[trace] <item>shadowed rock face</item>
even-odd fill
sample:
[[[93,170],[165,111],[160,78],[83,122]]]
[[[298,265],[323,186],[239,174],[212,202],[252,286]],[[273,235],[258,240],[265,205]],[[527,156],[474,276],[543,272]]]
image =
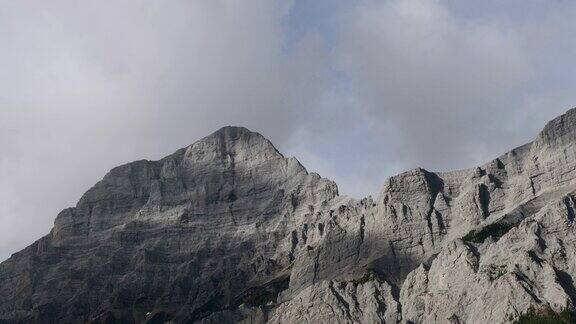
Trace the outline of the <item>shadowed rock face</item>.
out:
[[[285,158],[262,136],[242,128],[227,127],[159,161],[139,161],[115,168],[81,198],[76,207],[65,210],[57,217],[52,232],[23,251],[16,254],[0,266],[0,318],[44,322],[104,321],[111,317],[134,321],[142,321],[148,313],[160,313],[180,321],[202,318],[214,311],[238,304],[243,292],[249,288],[264,284],[279,277],[288,278],[288,268],[294,258],[290,229],[301,215],[312,206],[319,206],[338,195],[335,183],[308,173],[294,158]]]
[[[75,207],[60,212],[50,233],[0,265],[0,322],[76,323],[80,322],[221,323],[247,322],[252,323],[355,322],[478,323],[511,321],[532,309],[549,308],[555,311],[575,310],[576,292],[572,278],[576,275],[576,234],[573,229],[576,183],[576,110],[551,121],[533,143],[517,148],[478,168],[437,174],[418,168],[388,179],[378,197],[359,200],[338,196],[336,184],[304,169],[296,159],[283,157],[265,137],[241,127],[227,127],[159,161],[138,161],[115,168],[83,196]]]

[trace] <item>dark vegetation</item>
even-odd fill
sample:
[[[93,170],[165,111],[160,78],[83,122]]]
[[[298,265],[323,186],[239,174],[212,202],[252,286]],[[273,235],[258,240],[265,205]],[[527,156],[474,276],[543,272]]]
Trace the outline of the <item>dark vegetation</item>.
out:
[[[205,317],[209,315],[214,312],[221,310],[223,306],[221,302],[222,298],[222,294],[218,294],[209,300],[202,306],[192,312],[191,316],[191,320],[194,321]]]
[[[376,280],[377,281],[382,282],[386,281],[386,276],[377,270],[378,269],[371,268],[367,269],[366,269],[365,273],[361,277],[353,279],[349,281],[356,285],[363,284],[367,283],[367,282]]]
[[[237,307],[243,304],[254,307],[263,306],[271,302],[275,303],[280,292],[287,289],[289,286],[290,279],[288,275],[274,280],[264,285],[250,288],[237,298],[235,304],[234,302],[234,307]]]
[[[537,311],[532,310],[527,313],[520,316],[513,324],[567,324],[576,323],[576,316],[572,312],[567,309],[559,313],[554,312],[551,308],[547,308]]]
[[[473,230],[466,235],[462,239],[465,241],[476,243],[483,243],[486,238],[493,237],[496,241],[505,234],[511,229],[516,226],[516,224],[498,223],[493,223],[483,228],[479,231]]]
[[[257,307],[264,306],[271,302],[276,303],[278,294],[289,287],[290,276],[285,276],[273,280],[263,285],[250,288],[245,291],[236,297],[232,303],[228,304],[223,303],[224,298],[222,294],[218,294],[209,300],[202,306],[195,310],[191,315],[191,321],[193,322],[201,319],[211,314],[219,311],[232,310],[236,309],[242,305],[253,307]]]
[[[493,265],[489,267],[487,272],[491,280],[495,280],[501,277],[507,273],[506,270],[506,265],[502,265],[498,266]]]
[[[376,276],[373,272],[366,272],[362,277],[351,280],[352,283],[356,285],[363,284],[378,278]]]

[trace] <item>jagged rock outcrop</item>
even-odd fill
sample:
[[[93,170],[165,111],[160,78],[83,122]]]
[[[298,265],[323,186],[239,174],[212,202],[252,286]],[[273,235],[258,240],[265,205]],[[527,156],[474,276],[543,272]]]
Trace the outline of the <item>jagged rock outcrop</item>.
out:
[[[418,168],[390,178],[377,198],[354,199],[338,195],[336,184],[306,171],[295,158],[285,158],[263,136],[238,127],[227,127],[159,161],[137,161],[114,169],[82,197],[76,206],[60,212],[50,233],[0,265],[0,322],[34,322],[43,323],[112,322],[293,323],[312,322],[373,323],[467,323],[508,322],[529,311],[546,308],[554,311],[575,310],[576,294],[572,278],[576,275],[575,252],[576,235],[573,229],[576,183],[576,109],[548,123],[534,142],[519,147],[482,166],[466,170],[436,173]]]
[[[572,195],[549,205],[535,215],[524,220],[500,238],[489,237],[481,244],[475,244],[457,239],[444,248],[428,266],[422,265],[409,275],[402,288],[401,299],[404,320],[416,323],[445,322],[451,321],[457,323],[498,323],[514,319],[532,309],[547,307],[557,312],[574,308],[576,300],[576,289],[572,280],[575,272],[573,259],[575,234],[573,219],[573,206],[566,206],[566,201],[572,202]]]
[[[574,205],[576,158],[576,110],[571,110],[566,114],[550,122],[535,141],[517,149],[493,161],[479,170],[491,179],[494,186],[488,187],[489,207],[489,216],[468,234],[450,241],[428,265],[423,264],[410,274],[402,286],[401,297],[404,321],[418,323],[443,322],[468,323],[508,322],[531,310],[550,309],[556,312],[575,309],[576,291],[573,282],[576,271],[572,260],[575,256]]]
[[[393,294],[393,288],[388,283],[379,281],[378,279],[367,276],[355,281],[346,282],[324,281],[307,287],[292,299],[278,306],[274,311],[268,323],[390,323],[394,323],[400,320],[399,306]]]
[[[51,233],[24,250],[14,255],[0,266],[0,319],[44,322],[103,322],[112,318],[128,321],[141,321],[150,316],[186,321],[200,319],[219,309],[234,307],[242,303],[249,289],[288,276],[295,243],[290,240],[292,225],[312,206],[319,206],[338,195],[335,183],[309,173],[293,158],[285,158],[262,136],[242,128],[227,127],[157,162],[139,161],[115,168],[81,198],[76,207],[65,210],[58,215]]]

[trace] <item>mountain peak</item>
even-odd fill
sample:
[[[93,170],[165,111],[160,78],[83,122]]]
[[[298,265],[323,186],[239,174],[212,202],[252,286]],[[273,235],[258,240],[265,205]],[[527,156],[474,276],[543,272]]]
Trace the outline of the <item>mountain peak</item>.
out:
[[[260,133],[252,131],[245,127],[239,126],[224,126],[199,141],[215,140],[229,143],[239,141],[266,142],[269,146],[273,144]]]
[[[227,159],[232,158],[244,160],[251,160],[255,161],[273,158],[282,158],[283,156],[270,141],[260,134],[252,131],[244,127],[234,126],[225,126],[206,137],[194,143],[187,148],[186,155],[188,158],[205,160],[208,159]]]
[[[243,127],[227,126],[159,161],[138,161],[115,168],[88,191],[77,205],[58,214],[52,232],[0,264],[0,323],[149,322],[271,323],[333,322],[338,323],[427,323],[464,322],[508,323],[528,312],[540,309],[575,311],[573,301],[576,253],[569,243],[576,241],[574,226],[576,203],[576,108],[549,122],[535,142],[516,150],[482,167],[462,171],[435,173],[418,168],[390,178],[379,200],[339,197],[336,184],[307,171],[293,158],[284,158],[266,138]]]
[[[212,134],[213,135],[220,134],[241,135],[245,134],[256,135],[260,135],[259,133],[255,132],[252,131],[247,128],[242,126],[238,126],[228,125],[229,126],[224,126],[219,129]]]
[[[572,108],[562,115],[548,122],[544,128],[539,135],[538,139],[546,144],[551,146],[567,144],[576,140],[576,108]]]

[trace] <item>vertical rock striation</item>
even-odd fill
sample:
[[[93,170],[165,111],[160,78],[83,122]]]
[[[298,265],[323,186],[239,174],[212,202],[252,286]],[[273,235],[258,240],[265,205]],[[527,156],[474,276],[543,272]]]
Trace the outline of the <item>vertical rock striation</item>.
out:
[[[113,169],[81,198],[76,206],[60,212],[49,234],[0,264],[0,322],[73,323],[83,322],[266,323],[338,322],[349,323],[477,323],[513,321],[524,313],[546,309],[557,312],[576,309],[576,289],[572,280],[576,274],[574,216],[576,188],[576,109],[548,123],[533,142],[519,147],[479,167],[459,171],[435,173],[418,168],[387,179],[379,195],[358,200],[338,195],[336,184],[306,170],[296,159],[283,157],[265,137],[241,127],[227,127],[159,161],[137,161]]]

